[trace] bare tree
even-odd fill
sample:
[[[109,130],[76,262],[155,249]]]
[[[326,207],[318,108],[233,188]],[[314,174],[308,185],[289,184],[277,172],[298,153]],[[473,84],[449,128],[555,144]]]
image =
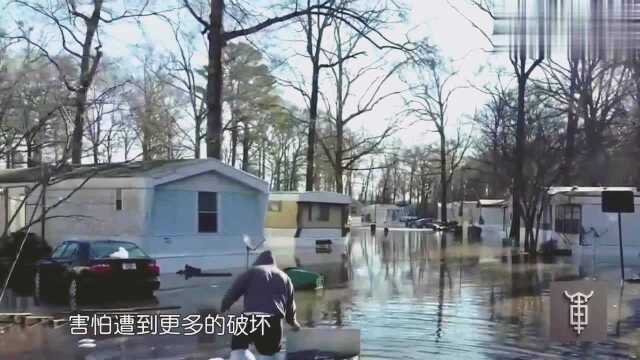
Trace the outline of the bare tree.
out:
[[[14,0],[13,4],[45,20],[55,28],[59,36],[58,41],[66,54],[77,61],[79,70],[76,77],[61,72],[61,78],[67,89],[75,94],[73,130],[71,160],[75,164],[80,164],[82,159],[82,150],[88,95],[99,68],[100,63],[103,57],[103,45],[100,39],[102,24],[111,24],[126,19],[160,14],[156,12],[146,12],[150,0],[145,0],[138,9],[131,6],[124,9],[119,13],[104,6],[104,0],[93,0],[85,7],[79,8],[75,1],[57,0],[51,2],[19,0]],[[24,23],[19,22],[19,35],[7,35],[11,39],[20,39],[38,48],[42,54],[57,68],[62,68],[54,56],[50,55],[47,45],[34,41]]]
[[[90,89],[87,100],[87,123],[85,127],[85,138],[89,141],[90,149],[94,164],[99,164],[106,152],[113,151],[114,132],[117,130],[118,123],[115,119],[118,113],[122,113],[126,110],[125,97],[125,88],[128,84],[128,80],[124,79],[117,79],[118,74],[112,68],[108,71],[103,70]],[[107,160],[111,157],[107,154]]]
[[[168,85],[174,87],[183,93],[187,97],[188,107],[187,113],[193,123],[193,128],[184,130],[180,128],[185,134],[189,134],[193,131],[192,135],[186,136],[187,140],[192,148],[195,159],[201,158],[201,143],[206,134],[203,133],[203,125],[206,119],[207,113],[206,109],[205,86],[201,84],[201,80],[206,78],[205,68],[200,68],[195,62],[194,57],[196,53],[196,36],[182,29],[182,25],[179,23],[175,24],[169,21],[177,48],[177,52],[170,54],[170,61],[167,65],[169,72]]]
[[[507,129],[513,125],[512,121],[515,117],[515,91],[505,86],[502,77],[502,72],[497,71],[498,81],[494,84],[486,85],[478,90],[488,96],[488,100],[481,109],[474,114],[473,119],[480,134],[476,139],[476,151],[477,155],[474,160],[480,162],[479,166],[475,166],[474,170],[479,173],[484,174],[488,173],[489,183],[488,195],[492,197],[500,197],[510,190],[510,179],[512,172],[508,164],[512,164],[512,152],[506,152],[502,144],[506,143]],[[484,170],[488,166],[488,171]]]
[[[369,64],[361,67],[356,71],[350,70],[346,60],[353,58],[358,52],[358,46],[366,31],[358,32],[347,32],[340,24],[336,24],[333,28],[335,43],[335,51],[326,51],[329,62],[336,65],[330,67],[335,87],[335,98],[330,99],[323,95],[329,121],[336,134],[330,142],[327,138],[320,138],[319,141],[333,170],[335,178],[335,190],[340,193],[344,192],[344,180],[345,172],[357,170],[356,165],[362,158],[379,151],[385,139],[392,135],[398,124],[394,120],[378,135],[351,136],[351,141],[347,141],[348,126],[354,121],[368,114],[387,99],[399,95],[402,91],[395,91],[385,90],[389,81],[404,64],[400,62],[389,69],[384,69],[384,56]],[[356,94],[353,89],[363,82],[370,83],[361,94]]]
[[[145,49],[141,56],[142,72],[140,77],[132,81],[133,86],[128,106],[132,120],[130,124],[134,130],[142,151],[143,160],[164,159],[173,159],[181,157],[181,144],[183,137],[177,127],[177,121],[179,110],[183,105],[180,101],[180,93],[174,88],[168,85],[166,69],[166,59],[163,59],[156,54],[154,49],[149,47]]]
[[[290,9],[283,14],[270,16],[259,16],[245,4],[237,2],[229,2],[230,8],[227,8],[224,0],[210,0],[210,14],[207,21],[202,14],[202,9],[197,9],[187,0],[183,0],[185,6],[190,13],[204,28],[202,32],[207,33],[208,43],[207,94],[207,157],[221,158],[222,134],[223,130],[222,111],[223,88],[222,49],[232,40],[259,32],[278,24],[287,22],[301,16],[314,15],[329,15],[333,18],[343,22],[353,29],[360,29],[364,26],[373,31],[365,38],[376,43],[384,41],[391,43],[380,31],[367,25],[366,19],[358,10],[346,7],[335,8],[334,4],[335,0],[321,0],[312,5],[311,0],[307,0],[305,6],[301,6],[298,0],[292,3]],[[224,23],[226,13],[235,25],[234,29],[228,30]],[[247,25],[250,21],[254,24]]]
[[[537,14],[527,14],[528,7],[526,1],[517,3],[515,15],[514,13],[511,19],[512,34],[510,38],[509,57],[518,86],[517,91],[517,111],[515,159],[513,173],[513,188],[512,192],[513,212],[511,231],[510,237],[515,241],[515,246],[520,246],[520,234],[522,211],[521,197],[526,191],[523,173],[525,154],[525,139],[527,134],[525,114],[527,83],[533,71],[542,63],[546,56],[546,34],[543,19],[545,19],[545,8],[543,2],[538,2]],[[494,21],[498,19],[494,12],[496,5],[494,0],[468,0]],[[529,19],[536,16],[538,20],[537,39],[534,50],[531,43],[530,26]],[[465,16],[468,21],[485,36],[490,43],[495,45],[489,35],[485,32],[472,20]]]
[[[602,171],[608,162],[607,139],[615,122],[623,118],[627,111],[624,106],[624,101],[630,95],[629,69],[617,63],[604,61],[599,59],[573,58],[568,63],[568,67],[551,60],[545,67],[545,78],[534,83],[563,107],[562,111],[567,112],[567,119],[564,161],[564,182],[568,185],[574,184],[574,180],[590,185],[603,184],[607,173]],[[576,147],[582,138],[584,146],[581,148]],[[582,119],[582,128],[579,127],[578,119]],[[579,169],[582,176],[575,176]]]
[[[440,213],[441,221],[445,222],[448,220],[446,206],[448,198],[448,193],[454,172],[461,164],[467,151],[471,144],[470,138],[463,135],[458,127],[456,138],[449,138],[447,134],[448,114],[448,109],[451,97],[460,87],[450,85],[450,81],[454,78],[456,72],[447,72],[442,61],[433,55],[431,49],[424,48],[421,55],[414,62],[416,71],[423,71],[427,74],[417,77],[422,80],[422,84],[412,85],[412,95],[406,99],[407,107],[407,113],[414,115],[418,118],[432,123],[439,137],[438,156],[440,175],[440,198],[441,206]]]

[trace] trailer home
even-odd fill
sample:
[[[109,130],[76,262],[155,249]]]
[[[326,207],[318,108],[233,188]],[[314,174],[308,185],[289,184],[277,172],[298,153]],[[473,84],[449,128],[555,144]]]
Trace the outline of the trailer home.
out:
[[[591,256],[599,257],[603,260],[607,258],[619,258],[618,213],[606,213],[602,211],[602,192],[607,190],[614,191],[632,191],[634,195],[635,213],[621,213],[622,242],[624,250],[625,264],[629,265],[636,264],[640,265],[638,256],[640,251],[640,193],[637,188],[629,187],[551,187],[548,192],[550,200],[546,215],[551,219],[549,226],[551,229],[549,238],[558,241],[560,247],[572,249],[573,253],[582,254],[587,253]]]
[[[197,160],[151,161],[90,167],[71,168],[55,175],[59,178],[45,190],[44,203],[40,199],[41,187],[36,187],[42,171],[37,169],[0,170],[0,185],[2,189],[4,210],[0,219],[0,227],[3,231],[17,210],[16,202],[26,196],[25,206],[10,225],[10,232],[22,226],[35,214],[35,219],[39,218],[42,207],[51,208],[46,214],[44,226],[40,223],[33,224],[30,231],[42,236],[52,247],[65,240],[124,240],[136,243],[157,260],[163,273],[174,273],[188,265],[204,269],[234,269],[246,266],[247,244],[261,244],[264,240],[264,223],[268,194],[268,184],[255,176],[226,165],[215,159]]]
[[[266,247],[271,249],[281,267],[306,266],[341,262],[347,251],[348,242],[347,225],[347,220],[352,199],[346,195],[330,192],[274,192],[269,195],[269,202],[265,225]]]

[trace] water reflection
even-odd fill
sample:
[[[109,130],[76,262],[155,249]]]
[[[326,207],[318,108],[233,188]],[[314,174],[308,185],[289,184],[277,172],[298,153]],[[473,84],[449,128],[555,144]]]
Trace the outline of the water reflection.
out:
[[[349,291],[337,289],[330,300],[321,295],[314,297],[298,296],[299,304],[307,310],[305,320],[314,326],[337,325],[353,326],[362,329],[363,358],[371,359],[412,359],[465,357],[474,359],[489,358],[628,358],[636,354],[639,342],[637,314],[640,307],[640,292],[624,293],[622,298],[613,280],[608,302],[615,305],[620,299],[624,305],[613,307],[609,318],[611,328],[609,341],[595,345],[563,345],[548,341],[548,291],[551,280],[580,278],[585,274],[569,259],[557,259],[545,262],[518,254],[512,255],[509,248],[486,246],[447,234],[424,231],[392,231],[385,235],[381,230],[373,234],[367,230],[352,232],[351,245]],[[619,310],[623,313],[622,317],[614,316]]]

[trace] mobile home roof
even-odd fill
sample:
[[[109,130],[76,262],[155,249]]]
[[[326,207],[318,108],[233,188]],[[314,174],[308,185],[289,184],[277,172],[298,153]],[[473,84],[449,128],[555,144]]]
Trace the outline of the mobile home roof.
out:
[[[269,196],[269,200],[282,201],[310,202],[317,203],[347,204],[352,204],[352,198],[346,195],[333,192],[272,192]]]

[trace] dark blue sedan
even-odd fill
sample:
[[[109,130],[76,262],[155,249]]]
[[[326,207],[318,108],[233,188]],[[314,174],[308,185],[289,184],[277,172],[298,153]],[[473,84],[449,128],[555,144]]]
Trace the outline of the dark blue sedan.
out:
[[[34,295],[38,298],[49,295],[60,294],[66,296],[71,301],[78,302],[85,299],[90,295],[99,294],[105,295],[122,292],[126,294],[135,293],[150,296],[159,288],[159,268],[155,261],[145,253],[134,243],[122,241],[101,240],[99,241],[66,241],[57,246],[53,251],[50,257],[40,260],[36,265],[34,281]]]

